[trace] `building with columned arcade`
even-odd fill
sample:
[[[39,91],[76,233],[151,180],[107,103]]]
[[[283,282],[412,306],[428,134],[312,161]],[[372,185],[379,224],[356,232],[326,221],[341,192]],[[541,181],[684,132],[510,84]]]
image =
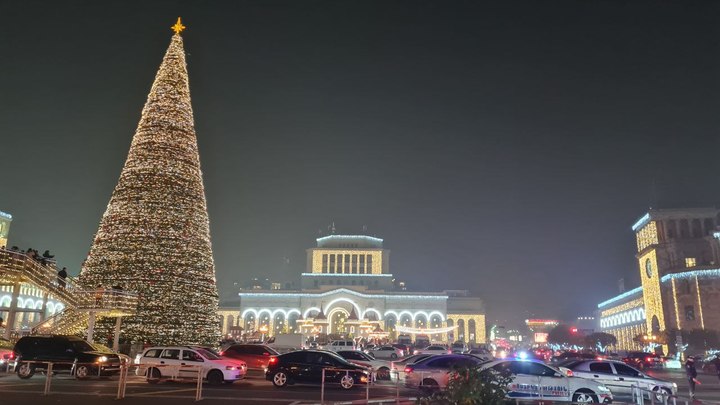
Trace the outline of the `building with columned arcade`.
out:
[[[392,340],[399,334],[426,334],[433,341],[451,342],[458,340],[473,344],[486,343],[485,310],[481,299],[470,295],[467,290],[447,290],[440,292],[413,292],[397,289],[390,271],[390,251],[383,248],[383,239],[364,235],[333,235],[317,238],[317,246],[307,250],[307,271],[300,275],[300,288],[295,290],[276,289],[243,291],[239,292],[239,305],[222,305],[219,313],[223,321],[223,333],[227,336],[232,331],[241,328],[246,332],[262,330],[265,334],[295,333],[337,335],[364,337],[385,333]]]

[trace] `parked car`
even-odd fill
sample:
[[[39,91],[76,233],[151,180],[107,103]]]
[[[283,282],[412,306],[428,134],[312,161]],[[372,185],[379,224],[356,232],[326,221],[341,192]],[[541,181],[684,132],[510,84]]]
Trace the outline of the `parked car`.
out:
[[[352,340],[336,340],[331,342],[324,346],[325,350],[333,351],[344,350],[354,350],[357,348],[355,342]]]
[[[560,369],[568,375],[585,378],[601,383],[608,387],[615,396],[619,395],[628,396],[632,395],[632,386],[634,386],[657,392],[663,392],[667,395],[677,395],[677,386],[675,383],[652,377],[620,361],[610,360],[593,360],[589,361],[579,360],[566,362]],[[663,402],[662,395],[658,394],[656,400]]]
[[[264,370],[268,367],[269,361],[272,356],[276,356],[280,354],[272,348],[265,345],[255,344],[235,344],[227,347],[218,354],[221,356],[242,361],[244,361],[249,369],[260,369]]]
[[[371,355],[358,350],[342,350],[335,352],[340,356],[349,362],[368,368],[372,368],[375,373],[377,380],[391,380],[390,370],[391,365],[389,361],[375,358]]]
[[[550,360],[551,364],[555,365],[568,360],[588,360],[597,359],[599,355],[592,353],[586,352],[566,351],[556,356],[552,356]]]
[[[468,351],[467,354],[470,354],[480,358],[486,361],[490,361],[494,359],[494,357],[491,352],[487,349],[483,348],[476,348]]]
[[[483,365],[481,369],[511,376],[512,381],[508,387],[508,398],[521,398],[526,399],[531,398],[544,399],[561,402],[586,403],[611,403],[613,398],[610,389],[601,383],[586,379],[567,375],[555,368],[547,365],[538,360],[497,360]]]
[[[668,369],[682,369],[683,365],[681,361],[673,357],[662,357],[663,367],[663,368]]]
[[[14,347],[13,343],[8,340],[4,338],[0,337],[0,367],[6,367],[14,364],[14,358],[15,356],[13,351],[13,347]]]
[[[473,356],[457,354],[446,354],[444,355],[433,355],[409,365],[406,365],[403,371],[405,376],[404,383],[407,388],[413,388],[428,392],[446,388],[450,377],[450,372],[455,368],[479,366],[483,361]]]
[[[657,355],[653,353],[641,352],[629,352],[627,356],[622,359],[623,362],[636,368],[642,370],[648,368],[663,368],[662,359]]]
[[[392,378],[396,378],[397,380],[404,381],[405,377],[404,369],[407,365],[411,365],[415,363],[428,357],[433,356],[432,354],[419,354],[417,355],[412,355],[396,361],[391,361],[391,368]]]
[[[166,346],[162,347],[150,347],[136,357],[135,362],[139,366],[136,370],[136,376],[146,376],[148,383],[155,384],[164,378],[181,379],[198,379],[198,369],[184,366],[201,366],[202,378],[212,385],[218,385],[224,382],[229,383],[242,379],[246,375],[247,366],[244,361],[220,357],[212,352],[200,347],[184,346]]]
[[[464,342],[458,341],[453,343],[452,344],[450,348],[451,352],[457,354],[465,353],[469,350],[467,346]]]
[[[290,333],[286,334],[279,334],[268,339],[265,343],[265,345],[280,353],[302,349],[306,347],[306,336],[299,333]]]
[[[391,360],[397,359],[403,357],[405,353],[400,349],[396,348],[392,346],[385,346],[381,347],[377,347],[373,349],[366,351],[372,355],[376,358],[387,359],[393,359]]]
[[[63,373],[70,373],[80,380],[92,376],[109,376],[119,373],[121,364],[119,356],[111,351],[98,350],[83,339],[74,336],[52,335],[45,336],[26,336],[19,339],[15,345],[13,350],[16,361],[16,372],[19,378],[24,379],[30,378],[38,371],[46,371],[48,367],[48,362],[53,362],[52,372]]]
[[[432,345],[421,349],[416,349],[413,354],[451,354],[451,350],[444,346],[438,345]]]
[[[117,355],[120,359],[122,364],[130,364],[132,360],[128,355],[121,353],[110,348],[104,345],[94,342],[87,342],[96,349],[94,350],[113,353]]]
[[[321,384],[323,371],[325,368],[325,383],[339,384],[342,389],[349,389],[358,384],[367,384],[369,379],[369,373],[364,367],[353,364],[333,352],[322,350],[300,350],[271,357],[268,368],[265,375],[267,380],[272,382],[274,386],[279,388],[298,383],[303,384]]]

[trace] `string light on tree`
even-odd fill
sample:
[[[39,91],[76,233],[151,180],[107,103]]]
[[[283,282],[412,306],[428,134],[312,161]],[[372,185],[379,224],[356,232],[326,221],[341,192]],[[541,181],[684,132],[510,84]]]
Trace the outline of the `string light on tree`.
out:
[[[179,17],[172,29],[175,33],[152,85],[119,180],[102,218],[88,257],[83,266],[80,279],[88,288],[120,286],[125,290],[138,292],[140,298],[137,315],[123,319],[123,336],[131,341],[158,344],[212,344],[220,339],[219,321],[216,316],[218,298],[209,229],[209,222],[200,165],[183,43],[180,34],[185,28]],[[95,330],[105,327],[110,330],[112,324],[99,324]]]

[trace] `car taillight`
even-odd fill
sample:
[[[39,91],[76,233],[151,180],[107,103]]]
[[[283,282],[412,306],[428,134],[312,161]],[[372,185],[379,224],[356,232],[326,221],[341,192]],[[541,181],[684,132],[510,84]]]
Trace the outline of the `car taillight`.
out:
[[[568,370],[567,369],[566,374],[569,377],[573,377],[574,375],[573,371],[572,370]]]
[[[218,354],[221,356],[224,356],[224,351],[220,351]]]
[[[412,367],[408,366],[406,366],[404,370],[405,373],[411,373],[415,370]]]
[[[269,364],[276,364],[278,360],[278,358],[276,357],[271,357],[269,360]]]
[[[597,356],[596,359],[597,360],[603,360],[605,359],[601,356]]]
[[[650,363],[651,362],[654,360],[651,358],[646,358],[646,362]]]
[[[15,352],[10,352],[9,356],[9,360],[10,358],[11,360],[14,359],[16,355],[15,356]]]

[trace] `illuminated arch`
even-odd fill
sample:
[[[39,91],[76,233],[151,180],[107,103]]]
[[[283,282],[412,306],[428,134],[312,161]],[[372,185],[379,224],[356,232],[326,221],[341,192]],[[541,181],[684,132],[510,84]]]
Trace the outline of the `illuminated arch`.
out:
[[[43,307],[43,302],[42,300],[38,300],[35,302],[35,306],[34,309],[42,309]]]
[[[55,306],[55,311],[56,313],[64,310],[65,308],[64,304],[60,303],[57,303]]]
[[[285,310],[281,309],[276,309],[272,312],[272,316],[274,319],[276,315],[277,316],[278,313],[283,314],[284,318],[287,318],[287,313]]]
[[[0,307],[10,307],[11,305],[12,300],[10,296],[6,295],[0,298]]]
[[[399,316],[397,312],[390,310],[386,310],[385,313],[384,317],[387,317],[388,315],[392,315],[397,319],[399,319]]]
[[[426,323],[429,322],[430,318],[427,312],[423,311],[418,311],[413,314],[413,318],[412,318],[414,322],[417,321],[417,317],[418,315],[422,315],[425,317]]]
[[[263,312],[268,314],[269,321],[272,321],[273,316],[271,311],[272,310],[264,308],[266,309],[262,309],[257,312],[257,318],[258,322],[260,322],[262,317]]]
[[[345,313],[346,317],[346,320],[349,315],[350,315],[348,311],[345,308],[338,306],[329,311],[327,315],[328,323],[328,333],[331,333],[333,330],[333,316],[334,316],[336,312],[341,312]]]
[[[347,298],[341,297],[342,298],[337,298],[331,301],[326,307],[328,310],[333,307],[333,305],[337,303],[338,302],[347,302],[354,306],[356,313],[357,314],[361,314],[363,313],[357,303],[356,303],[352,300]]]
[[[366,318],[368,312],[372,312],[376,314],[377,316],[377,320],[381,320],[383,317],[380,312],[376,309],[372,308],[367,308],[364,312],[362,316],[362,318]]]
[[[243,311],[241,315],[241,316],[244,320],[248,314],[253,314],[257,320],[258,317],[258,313],[257,310],[251,308]]]
[[[445,321],[446,320],[444,315],[442,312],[438,311],[431,311],[429,314],[429,318],[433,316],[434,315],[436,315],[440,317],[441,321]]]
[[[414,320],[413,315],[410,311],[406,310],[402,310],[404,311],[400,311],[398,315],[399,315],[398,319],[404,315],[402,314],[407,314],[410,318],[412,322],[413,318]]]
[[[288,317],[293,313],[297,313],[299,316],[301,313],[301,311],[297,309],[289,309],[286,313],[286,317]]]
[[[303,314],[303,318],[308,318],[309,314],[313,311],[320,313],[320,309],[316,307],[311,307],[307,309],[306,309],[304,313]]]

